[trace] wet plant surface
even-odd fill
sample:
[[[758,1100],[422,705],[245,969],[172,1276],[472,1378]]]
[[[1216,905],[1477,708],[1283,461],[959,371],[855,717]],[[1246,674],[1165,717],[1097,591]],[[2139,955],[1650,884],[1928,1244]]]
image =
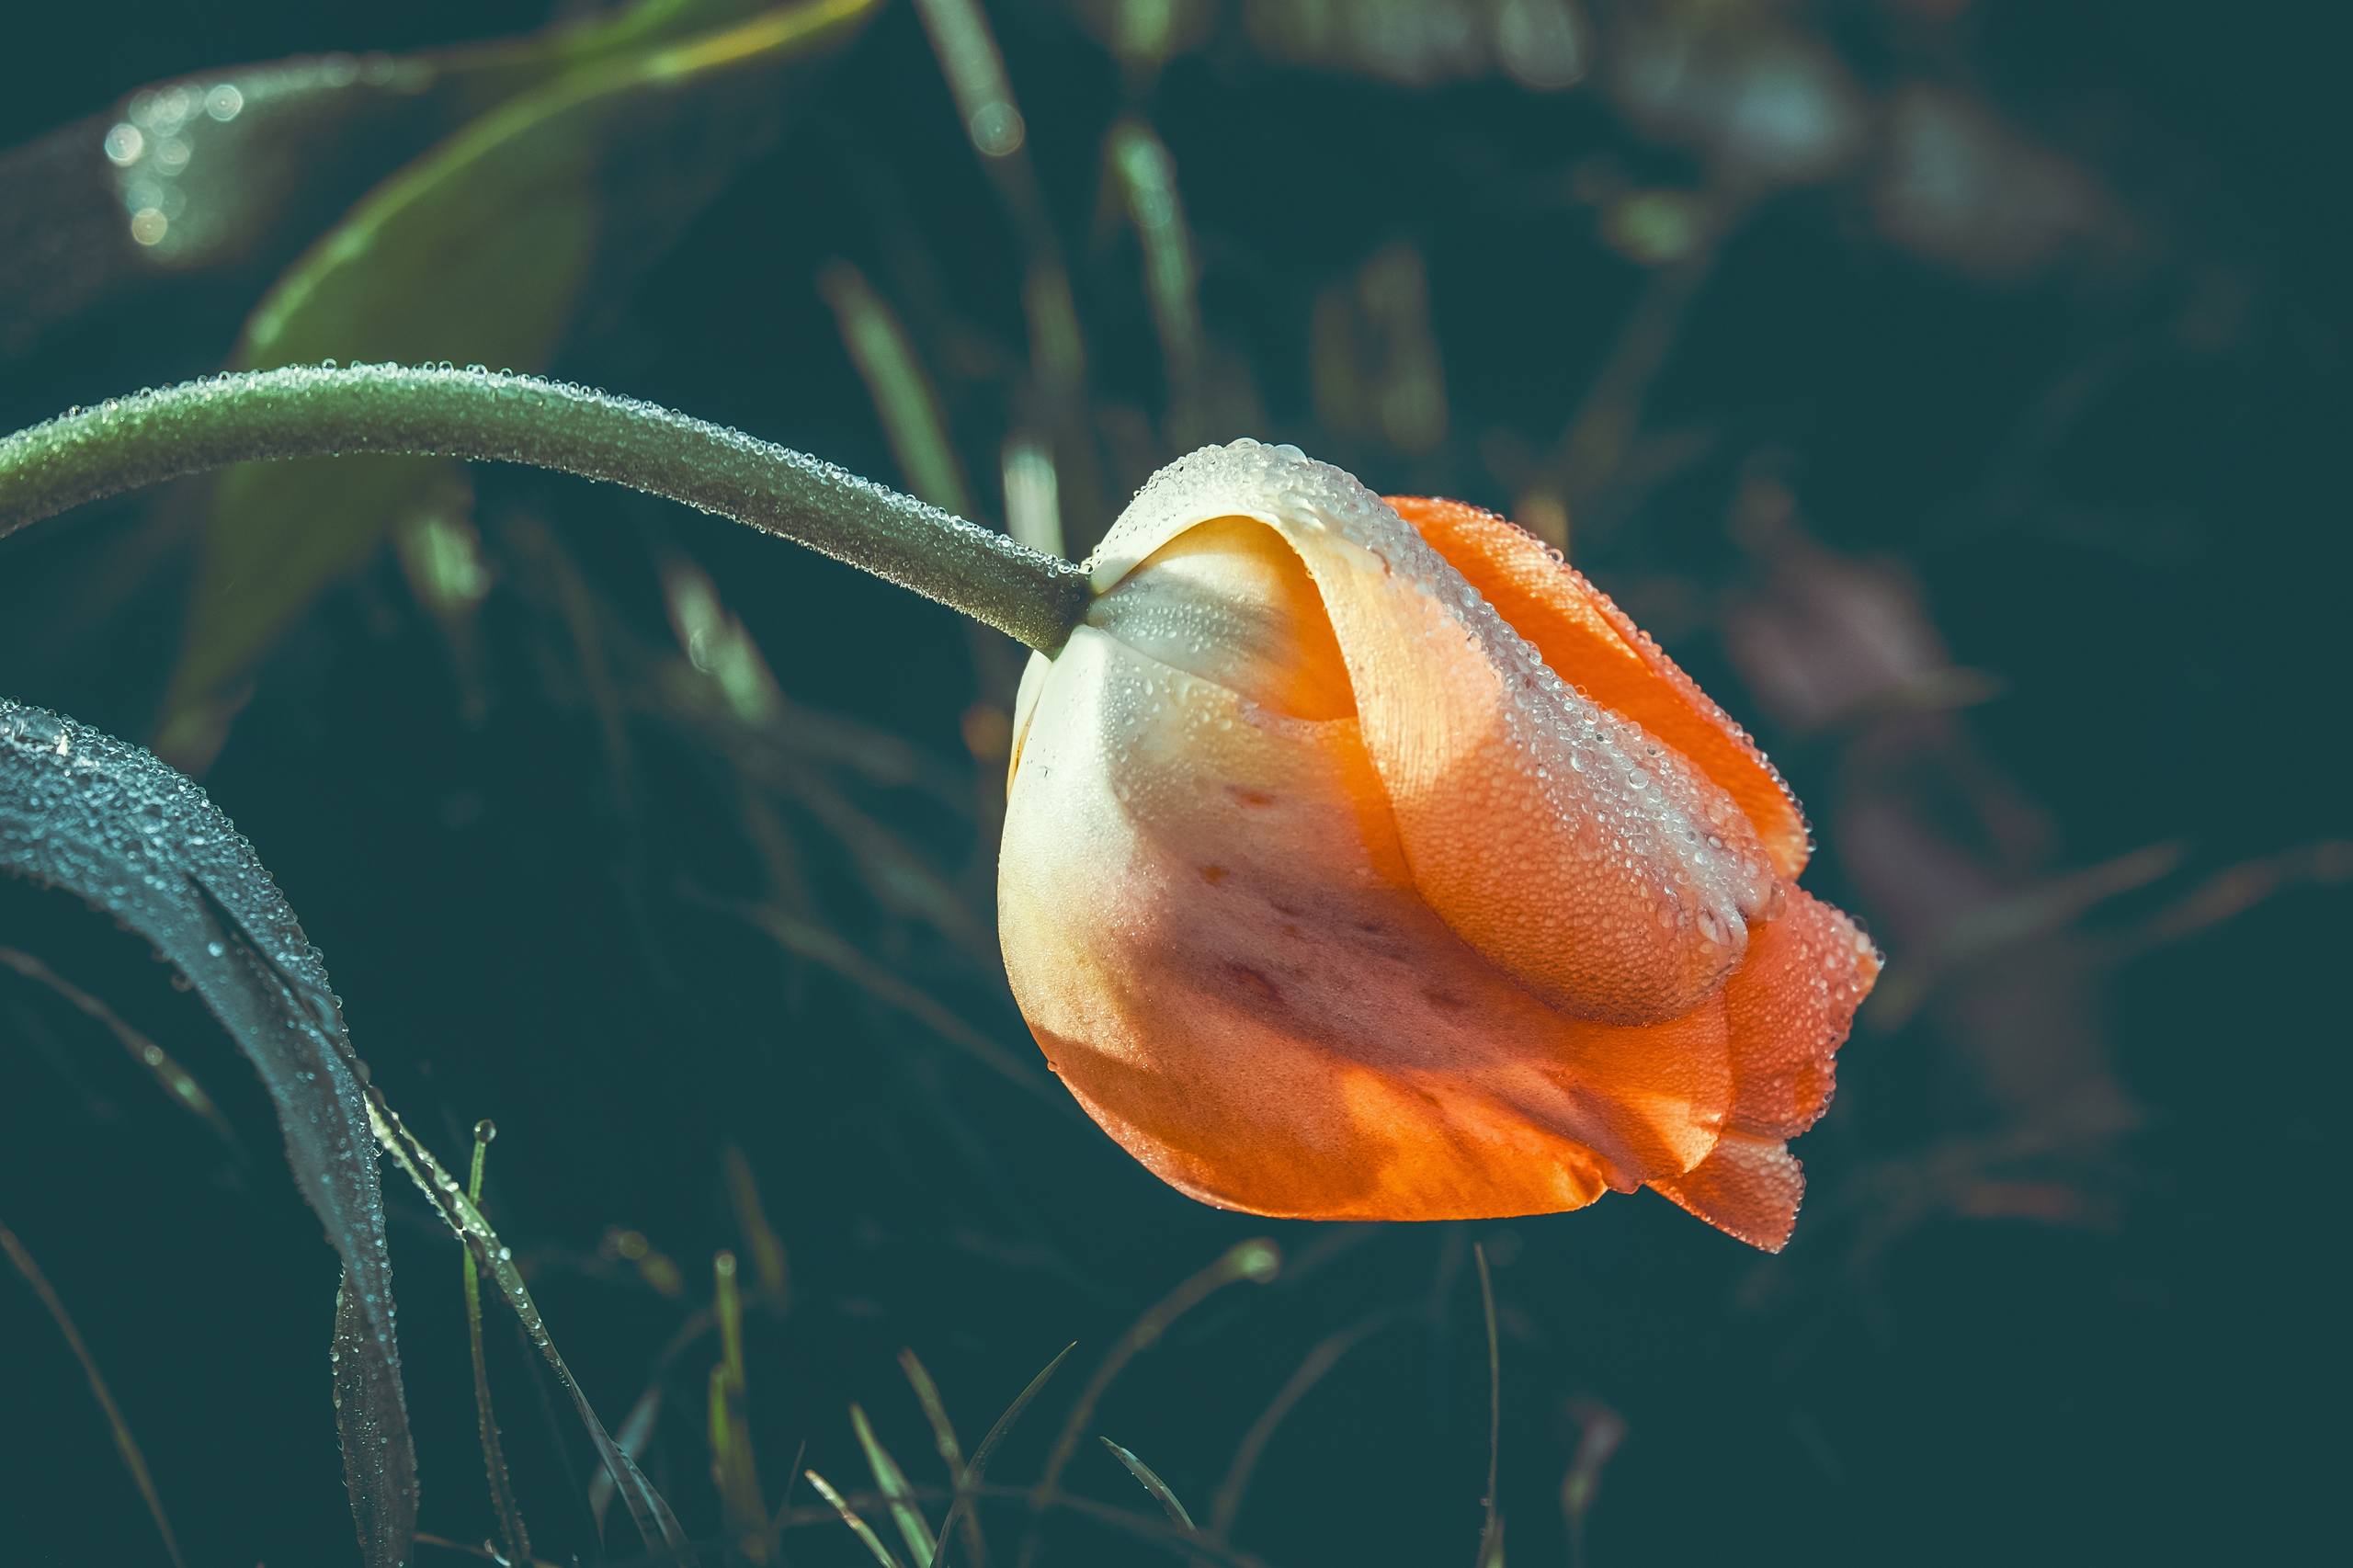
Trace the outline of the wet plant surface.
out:
[[[1017,644],[836,563],[649,496],[521,469],[380,458],[236,470],[84,507],[0,543],[0,1333],[14,1458],[0,1489],[0,1562],[157,1561],[129,1437],[187,1563],[354,1562],[335,1392],[357,1408],[334,1244],[376,1267],[351,1140],[396,1107],[424,1182],[381,1181],[426,1564],[529,1543],[542,1562],[653,1562],[565,1386],[505,1302],[522,1283],[583,1395],[707,1562],[1255,1562],[2183,1561],[2308,1546],[2323,1521],[2331,1119],[2344,1085],[2330,976],[2353,859],[2334,738],[2345,253],[2329,225],[2322,54],[2280,18],[1983,1],[1756,6],[1059,4],[950,5],[302,7],[256,1],[20,18],[0,150],[0,429],[220,369],[335,359],[506,365],[647,398],[810,453],[1075,557],[1154,466],[1209,439],[1291,441],[1389,493],[1450,494],[1507,511],[1576,560],[1756,733],[1810,807],[1820,845],[1807,884],[1867,923],[1890,962],[1845,1051],[1793,1244],[1767,1259],[1641,1195],[1552,1219],[1317,1226],[1222,1214],[1168,1191],[1096,1131],[1047,1072],[1005,989],[992,906]],[[479,1366],[451,1227],[480,1149]],[[983,1471],[949,1520],[955,1465]]]

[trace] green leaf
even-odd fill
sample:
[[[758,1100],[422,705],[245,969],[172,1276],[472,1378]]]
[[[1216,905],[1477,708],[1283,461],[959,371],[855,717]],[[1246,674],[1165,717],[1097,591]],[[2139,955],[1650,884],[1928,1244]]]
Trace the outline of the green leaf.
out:
[[[546,364],[588,289],[649,262],[720,187],[733,165],[710,153],[720,143],[740,159],[761,145],[756,121],[772,113],[778,72],[847,37],[880,0],[807,0],[680,41],[657,40],[621,53],[604,52],[483,115],[383,183],[292,266],[249,318],[233,360],[242,369],[326,360],[456,360],[529,369]],[[238,467],[214,481],[183,653],[167,698],[159,750],[196,760],[217,749],[239,682],[327,585],[369,560],[394,522],[456,492],[449,465],[435,459],[365,459]],[[744,135],[665,135],[702,113],[745,120]],[[694,19],[721,7],[718,0],[666,0],[647,17]],[[606,156],[626,138],[630,157]]]
[[[1131,1451],[1104,1436],[1097,1439],[1129,1471],[1165,1511],[1172,1522],[1188,1530],[1196,1529],[1193,1519],[1167,1484],[1152,1468]]]
[[[344,1261],[335,1312],[334,1388],[351,1504],[370,1568],[393,1568],[410,1556],[416,1515],[415,1465],[395,1342],[382,1199],[361,1065],[348,1040],[324,966],[248,844],[196,786],[142,750],[39,709],[0,698],[0,872],[64,891],[144,937],[184,977],[256,1067],[274,1102],[296,1181]]]
[[[938,1549],[932,1568],[945,1568],[952,1532],[959,1522],[969,1513],[988,1464],[1000,1443],[1057,1369],[1077,1346],[1074,1340],[1053,1358],[1030,1381],[1002,1414],[978,1446],[955,1489],[955,1497],[937,1536]]]
[[[565,1392],[643,1541],[676,1568],[694,1568],[697,1560],[690,1541],[667,1504],[604,1426],[557,1347],[511,1254],[459,1183],[393,1111],[380,1090],[362,1081],[363,1098],[379,1147],[438,1211],[489,1278]]]
[[[29,352],[42,335],[115,304],[130,293],[191,277],[281,267],[314,232],[320,213],[340,210],[392,171],[478,115],[569,70],[739,18],[758,0],[642,0],[620,10],[513,39],[403,55],[327,55],[214,68],[135,88],[98,113],[0,153],[0,361]]]
[[[876,1437],[861,1407],[854,1403],[848,1408],[853,1430],[867,1459],[878,1490],[885,1499],[915,1568],[929,1568],[937,1547],[903,1469]]]
[[[838,1492],[814,1470],[807,1470],[803,1473],[822,1498],[833,1507],[860,1542],[864,1544],[881,1568],[901,1568],[897,1560],[875,1532]]]

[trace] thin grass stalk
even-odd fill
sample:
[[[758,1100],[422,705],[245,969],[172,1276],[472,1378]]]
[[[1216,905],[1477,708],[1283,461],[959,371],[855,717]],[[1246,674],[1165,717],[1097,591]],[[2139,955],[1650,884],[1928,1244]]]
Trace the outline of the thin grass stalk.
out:
[[[482,1321],[478,1266],[471,1251],[462,1252],[464,1301],[479,1432],[493,1506],[509,1561],[520,1564],[531,1561],[529,1540],[505,1458],[488,1378]],[[486,1119],[476,1123],[467,1190],[468,1199],[480,1210],[487,1150],[496,1132],[494,1123]]]
[[[1115,1342],[1074,1404],[1031,1493],[1033,1517],[1019,1555],[1020,1568],[1031,1568],[1039,1545],[1038,1519],[1034,1517],[1056,1494],[1059,1482],[1104,1392],[1134,1357],[1156,1342],[1179,1317],[1221,1289],[1242,1280],[1267,1281],[1279,1269],[1280,1251],[1270,1239],[1254,1238],[1236,1244],[1206,1268],[1187,1279],[1144,1313]]]
[[[142,1454],[100,1370],[66,1307],[23,1244],[5,1221],[0,1221],[0,1248],[51,1317],[81,1368],[107,1421],[119,1453],[152,1518],[174,1568],[187,1567]]]

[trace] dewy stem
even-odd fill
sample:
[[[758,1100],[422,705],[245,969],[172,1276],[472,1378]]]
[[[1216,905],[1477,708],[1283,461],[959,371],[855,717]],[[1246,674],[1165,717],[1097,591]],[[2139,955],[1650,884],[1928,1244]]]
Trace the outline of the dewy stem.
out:
[[[628,485],[791,540],[956,608],[1046,653],[1058,651],[1085,611],[1089,591],[1085,571],[820,460],[649,403],[535,378],[472,369],[359,365],[296,368],[225,375],[83,408],[0,439],[0,536],[85,502],[242,461],[373,452],[514,461]]]

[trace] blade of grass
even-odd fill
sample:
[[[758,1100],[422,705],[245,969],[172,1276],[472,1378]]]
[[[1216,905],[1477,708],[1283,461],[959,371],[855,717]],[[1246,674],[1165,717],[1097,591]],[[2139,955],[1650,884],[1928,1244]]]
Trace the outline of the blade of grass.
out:
[[[1098,1440],[1118,1460],[1161,1506],[1174,1523],[1188,1530],[1198,1528],[1181,1502],[1160,1476],[1132,1452],[1105,1437],[1098,1437]]]
[[[853,362],[874,403],[904,483],[918,498],[961,517],[972,514],[971,497],[929,377],[900,320],[854,265],[836,259],[819,273],[818,289],[835,314]]]
[[[1701,240],[1676,260],[1654,269],[1631,310],[1627,312],[1605,363],[1591,378],[1548,463],[1569,515],[1592,533],[1596,499],[1603,494],[1640,428],[1643,411],[1723,251],[1723,242],[1744,218],[1744,199],[1726,195],[1707,220]]]
[[[1592,1398],[1571,1401],[1567,1413],[1583,1428],[1560,1489],[1560,1498],[1568,1540],[1568,1568],[1583,1568],[1586,1561],[1586,1528],[1603,1467],[1623,1440],[1627,1430],[1626,1422],[1616,1411]]]
[[[1280,1264],[1280,1251],[1270,1239],[1255,1237],[1236,1244],[1206,1268],[1190,1277],[1144,1313],[1114,1343],[1074,1403],[1031,1492],[1032,1518],[1018,1558],[1023,1568],[1033,1562],[1040,1540],[1036,1515],[1054,1496],[1058,1483],[1104,1392],[1135,1356],[1154,1344],[1176,1319],[1222,1288],[1245,1279],[1262,1282],[1273,1278]]]
[[[967,1478],[966,1465],[959,1439],[934,1380],[912,1348],[902,1348],[898,1360],[934,1434],[935,1445],[953,1487],[964,1485]],[[983,1568],[986,1561],[985,1546],[976,1518],[968,1511],[963,1519],[967,1554],[975,1568]]]
[[[1084,372],[1082,340],[1067,269],[1042,191],[1026,151],[1027,129],[986,17],[974,0],[916,0],[916,8],[974,147],[1021,235],[1028,264],[1025,301],[1029,312],[1033,356],[1051,398],[1075,392]]]
[[[626,1452],[614,1442],[563,1358],[507,1249],[457,1182],[404,1123],[373,1083],[363,1085],[368,1111],[379,1144],[427,1199],[494,1280],[531,1341],[571,1399],[575,1411],[646,1543],[663,1549],[669,1561],[692,1567],[697,1560],[690,1542],[669,1506]]]
[[[779,772],[779,781],[793,800],[851,855],[860,878],[887,909],[922,919],[969,953],[993,963],[997,950],[994,926],[974,913],[975,901],[963,892],[896,833],[834,783],[825,771],[790,761]]]
[[[1148,124],[1131,117],[1115,125],[1108,139],[1108,162],[1142,247],[1147,295],[1163,357],[1168,400],[1166,439],[1174,450],[1188,450],[1208,437],[1203,426],[1203,330],[1198,293],[1198,270],[1170,153]]]
[[[1099,1524],[1126,1537],[1175,1556],[1196,1558],[1220,1568],[1268,1568],[1255,1555],[1176,1526],[1156,1510],[1146,1513],[1066,1494],[1056,1496],[1051,1508]],[[838,1525],[838,1516],[829,1507],[809,1506],[779,1514],[778,1526],[785,1529]],[[1028,1498],[1028,1487],[982,1484],[972,1488],[971,1496],[994,1502],[1023,1502]],[[882,1501],[878,1494],[849,1493],[843,1495],[855,1507],[878,1506]],[[938,1488],[920,1487],[915,1492],[918,1501],[932,1501],[946,1494]],[[609,1561],[603,1568],[641,1568],[642,1559]]]
[[[658,1377],[647,1385],[622,1422],[615,1437],[623,1452],[634,1458],[644,1451],[660,1416],[664,1388]],[[600,1468],[590,1481],[586,1501],[588,1509],[600,1535],[615,1491],[611,1472]]]
[[[742,913],[789,951],[824,966],[882,1003],[911,1017],[1006,1081],[1059,1108],[1066,1106],[1066,1097],[1014,1057],[1005,1048],[932,997],[902,981],[824,927],[766,905],[744,909]]]
[[[717,687],[729,710],[743,725],[758,731],[779,720],[785,703],[771,667],[739,619],[721,600],[715,585],[699,566],[682,555],[669,554],[661,563],[665,602],[680,646],[694,669]]]
[[[908,1548],[910,1559],[916,1568],[929,1568],[938,1547],[920,1508],[914,1503],[912,1489],[903,1470],[876,1437],[862,1408],[854,1403],[848,1409],[853,1430],[867,1459],[879,1492],[886,1498],[894,1521]]]
[[[975,0],[916,0],[916,8],[973,145],[1019,237],[1024,265],[1023,301],[1029,332],[1032,373],[1047,423],[1055,433],[1061,469],[1077,515],[1092,517],[1099,512],[1095,462],[1086,425],[1085,347],[1071,278],[1052,218],[1027,149],[1027,130],[986,17]]]
[[[868,389],[904,479],[916,496],[959,516],[972,515],[972,499],[932,381],[898,316],[851,264],[836,260],[821,271],[818,287],[836,317],[858,374]],[[974,630],[967,633],[980,691],[1010,693],[1018,678],[1017,666],[997,642]]]
[[[491,1497],[509,1561],[520,1564],[531,1561],[529,1540],[506,1466],[489,1384],[481,1317],[479,1267],[471,1253],[462,1254],[463,1290],[479,1433]],[[486,1119],[477,1122],[466,1196],[480,1210],[487,1148],[497,1133],[494,1123]]]
[[[881,1568],[901,1568],[897,1559],[871,1528],[834,1487],[813,1469],[803,1472],[813,1486],[837,1513],[842,1520],[872,1554]]]
[[[457,1540],[429,1532],[419,1531],[415,1538],[415,1545],[471,1557],[506,1568],[564,1568],[546,1560],[534,1558],[517,1562],[505,1558],[487,1542],[471,1543]]]
[[[971,1511],[988,1462],[999,1443],[1077,1344],[1071,1343],[1042,1369],[993,1425],[973,1455],[962,1480],[956,1485],[954,1500],[938,1535],[938,1548],[932,1568],[946,1568],[953,1527]]]
[[[1489,1436],[1489,1460],[1484,1501],[1485,1516],[1477,1561],[1478,1568],[1504,1568],[1504,1528],[1499,1508],[1499,1460],[1501,1387],[1496,1312],[1490,1268],[1483,1244],[1474,1243],[1472,1250],[1481,1293],[1486,1342],[1491,1415]]]
[[[746,1386],[737,1259],[723,1249],[713,1257],[714,1305],[722,1348],[721,1359],[712,1369],[710,1383],[710,1422],[713,1472],[721,1497],[724,1524],[735,1551],[756,1564],[768,1560],[768,1523],[745,1411]]]
[[[1354,1346],[1401,1315],[1393,1307],[1371,1315],[1319,1341],[1267,1403],[1240,1440],[1224,1476],[1212,1495],[1208,1533],[1220,1540],[1229,1538],[1250,1480],[1267,1446],[1293,1408]]]
[[[1008,437],[1002,449],[1001,474],[1007,533],[1028,548],[1060,557],[1065,547],[1061,512],[1060,482],[1050,441],[1026,430]]]
[[[730,1141],[722,1152],[731,1205],[751,1256],[757,1297],[778,1312],[786,1308],[790,1300],[788,1260],[783,1244],[767,1218],[753,1169],[740,1146]]]
[[[248,1162],[245,1153],[231,1126],[200,1084],[163,1048],[122,1018],[99,999],[82,991],[34,956],[15,949],[0,947],[0,968],[8,968],[28,980],[44,986],[112,1034],[131,1056],[143,1067],[173,1098],[207,1122],[241,1165]]]
[[[51,1317],[81,1368],[109,1427],[119,1456],[137,1488],[175,1568],[187,1567],[142,1455],[96,1362],[63,1302],[15,1233],[0,1221],[0,1248]]]

